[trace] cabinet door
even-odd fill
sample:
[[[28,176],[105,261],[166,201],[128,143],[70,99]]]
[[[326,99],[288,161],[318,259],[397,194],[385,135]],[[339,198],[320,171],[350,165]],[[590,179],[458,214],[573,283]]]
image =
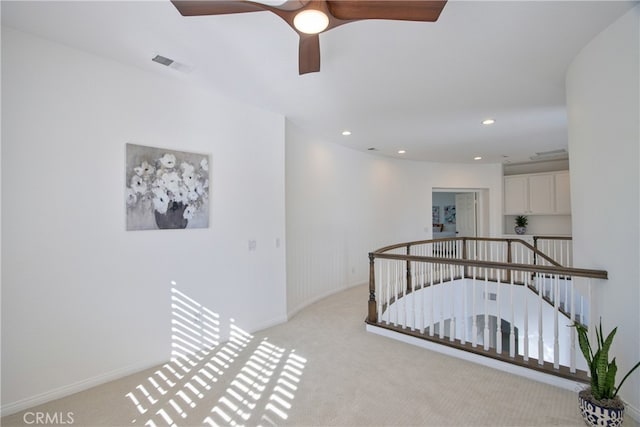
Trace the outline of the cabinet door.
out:
[[[526,176],[509,176],[504,178],[504,214],[526,214],[528,209],[528,182]]]
[[[562,172],[555,175],[555,207],[556,213],[561,214],[571,214],[570,183],[570,176],[568,172]]]
[[[555,187],[554,174],[542,174],[538,175],[529,175],[529,214],[551,214],[555,213]]]

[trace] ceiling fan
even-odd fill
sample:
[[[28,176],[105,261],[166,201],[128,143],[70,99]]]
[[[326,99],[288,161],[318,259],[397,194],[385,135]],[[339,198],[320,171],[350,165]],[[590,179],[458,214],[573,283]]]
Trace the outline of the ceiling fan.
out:
[[[377,19],[436,22],[447,0],[265,0],[261,1],[233,0],[170,0],[183,16],[219,15],[252,12],[269,11],[279,16],[299,34],[299,74],[318,72],[320,68],[319,34],[349,22],[368,19]]]

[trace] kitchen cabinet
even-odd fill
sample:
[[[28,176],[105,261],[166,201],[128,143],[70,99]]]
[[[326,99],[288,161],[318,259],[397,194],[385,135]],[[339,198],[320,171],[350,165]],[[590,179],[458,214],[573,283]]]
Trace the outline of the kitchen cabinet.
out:
[[[568,171],[557,172],[504,176],[504,215],[537,215],[570,214],[569,175]]]

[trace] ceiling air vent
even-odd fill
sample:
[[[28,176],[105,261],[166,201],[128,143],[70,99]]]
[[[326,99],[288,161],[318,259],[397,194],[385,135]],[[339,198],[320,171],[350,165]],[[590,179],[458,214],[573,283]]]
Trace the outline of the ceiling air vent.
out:
[[[170,66],[173,62],[174,64],[174,60],[165,57],[160,55],[156,55],[152,60],[153,61],[166,66]]]
[[[530,156],[530,160],[536,161],[547,160],[553,160],[568,159],[568,152],[564,149],[555,150],[543,152],[537,152],[535,156]]]
[[[183,63],[178,62],[170,58],[157,54],[152,58],[152,61],[173,69],[187,73],[191,72],[193,68],[190,66]]]

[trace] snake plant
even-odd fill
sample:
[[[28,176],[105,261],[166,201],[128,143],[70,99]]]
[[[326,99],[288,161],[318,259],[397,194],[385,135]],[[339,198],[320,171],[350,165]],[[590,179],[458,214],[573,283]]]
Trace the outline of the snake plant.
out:
[[[591,390],[593,397],[597,400],[602,400],[613,399],[617,396],[619,389],[632,372],[640,366],[640,361],[627,373],[617,387],[615,385],[615,380],[617,372],[617,366],[615,356],[609,363],[609,350],[615,335],[617,331],[617,327],[612,330],[605,339],[602,329],[602,320],[596,330],[597,348],[595,352],[589,341],[588,331],[585,326],[578,323],[573,323],[578,333],[579,345],[582,352],[587,362],[591,376]]]
[[[515,217],[515,222],[516,226],[521,227],[527,227],[528,223],[528,219],[527,216],[521,215],[519,215]]]

